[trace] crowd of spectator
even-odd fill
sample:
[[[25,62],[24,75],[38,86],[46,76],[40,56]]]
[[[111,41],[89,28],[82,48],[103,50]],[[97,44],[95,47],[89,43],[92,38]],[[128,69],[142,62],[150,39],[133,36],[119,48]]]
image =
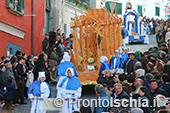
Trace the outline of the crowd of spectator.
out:
[[[0,68],[0,101],[1,99],[0,109],[0,111],[3,106],[3,110],[6,110],[10,112],[13,108],[15,106],[17,106],[21,104],[27,104],[24,99],[28,98],[27,93],[27,91],[29,87],[33,82],[33,81],[37,80],[38,76],[38,72],[43,71],[45,71],[46,75],[46,81],[47,83],[56,84],[58,80],[56,76],[55,77],[55,73],[57,66],[61,61],[63,57],[64,51],[69,52],[72,47],[73,36],[74,35],[70,34],[69,38],[66,39],[66,35],[63,33],[61,36],[60,29],[56,30],[54,27],[53,31],[48,34],[45,34],[45,37],[42,43],[43,49],[40,55],[39,56],[27,55],[28,54],[17,50],[15,55],[3,56],[1,57]]]
[[[120,59],[119,65],[115,65],[115,60],[110,61],[110,68],[104,70],[100,72],[98,80],[97,80],[99,84],[95,86],[95,90],[97,98],[108,99],[111,97],[121,100],[125,98],[128,99],[131,97],[135,99],[141,97],[140,99],[149,99],[149,106],[154,104],[153,99],[155,97],[160,99],[160,106],[139,108],[127,107],[120,106],[119,108],[100,107],[95,107],[94,113],[110,112],[111,113],[148,113],[152,112],[157,113],[163,113],[159,111],[163,108],[165,113],[167,113],[170,108],[170,103],[167,103],[166,98],[170,96],[170,39],[169,34],[170,28],[168,31],[170,19],[166,21],[160,20],[149,19],[144,17],[144,21],[150,30],[150,34],[156,34],[158,46],[152,47],[147,50],[143,53],[139,51],[133,52],[128,53],[127,48],[121,48],[117,51],[115,51],[113,58],[116,57]],[[15,55],[3,56],[1,58],[2,62],[0,64],[0,111],[3,106],[5,110],[11,111],[14,106],[18,106],[20,104],[27,104],[24,99],[27,98],[27,91],[29,87],[38,77],[38,72],[45,71],[46,79],[46,83],[52,83],[56,84],[58,80],[55,74],[56,68],[63,58],[64,52],[72,53],[73,34],[70,34],[68,39],[65,34],[61,33],[60,29],[55,29],[54,27],[53,31],[48,34],[45,34],[45,37],[42,43],[43,50],[39,56],[27,55],[25,52],[17,51]],[[81,107],[81,113],[90,113],[92,112],[90,107]],[[122,68],[124,73],[117,72]],[[76,111],[73,112],[76,113]]]
[[[158,44],[165,43],[170,39],[170,31],[169,33],[170,29],[169,30],[170,26],[169,22],[170,24],[170,19],[164,20],[165,19],[160,19],[162,20],[151,18],[153,19],[147,18],[146,15],[143,19],[144,24],[146,25],[149,31],[149,34],[156,34],[156,40]]]

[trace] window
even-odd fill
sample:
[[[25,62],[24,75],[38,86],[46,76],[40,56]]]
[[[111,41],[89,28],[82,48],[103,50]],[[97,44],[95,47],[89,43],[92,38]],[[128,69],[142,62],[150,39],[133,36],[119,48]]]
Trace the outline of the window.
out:
[[[107,9],[109,14],[111,11],[111,9],[114,14],[115,12],[115,8],[117,4],[117,14],[122,14],[122,3],[111,2],[107,2],[106,1],[105,6]]]
[[[122,3],[117,3],[117,12],[118,14],[122,14]]]
[[[92,3],[97,0],[93,0],[93,2],[90,0],[64,0],[67,2],[80,8],[85,9],[83,10],[91,9],[92,8],[91,4],[92,6],[91,2]],[[86,4],[83,3],[84,1],[85,3]],[[94,8],[94,7],[93,6],[93,8]]]
[[[24,7],[25,3],[24,0],[7,0],[7,8],[8,8],[14,11],[18,12],[22,14],[24,14],[24,10],[25,6]]]
[[[46,10],[50,11],[51,9],[51,0],[46,0],[46,8],[45,6]]]
[[[67,34],[67,24],[64,24],[64,33]]]
[[[155,14],[156,16],[160,16],[160,8],[156,6],[155,9]]]
[[[7,56],[11,54],[14,55],[15,55],[15,54],[17,50],[21,51],[22,48],[21,47],[14,44],[8,42],[7,45]]]
[[[139,14],[142,14],[142,6],[138,6],[137,9]]]

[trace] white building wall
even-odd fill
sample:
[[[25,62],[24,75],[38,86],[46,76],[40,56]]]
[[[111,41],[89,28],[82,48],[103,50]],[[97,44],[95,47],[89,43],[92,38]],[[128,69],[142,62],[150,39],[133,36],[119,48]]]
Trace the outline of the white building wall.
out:
[[[161,19],[165,19],[166,17],[165,18],[165,14],[164,10],[168,0],[104,0],[107,1],[111,1],[115,2],[122,3],[122,15],[120,15],[118,16],[123,18],[123,14],[125,13],[126,5],[129,1],[132,5],[132,9],[137,11],[138,4],[140,6],[142,6],[142,11],[143,9],[142,13],[143,11],[143,16],[148,16],[146,17],[153,18],[153,16],[156,20],[156,18]],[[160,15],[159,17],[155,15],[155,8],[156,6],[160,7]]]
[[[67,32],[66,36],[70,36],[68,35],[72,33],[70,26],[72,21],[73,23],[75,16],[75,10],[77,14],[77,16],[83,15],[81,14],[86,12],[84,11],[86,10],[84,10],[80,8],[75,6],[75,5],[65,2],[64,11],[64,22],[67,26]]]

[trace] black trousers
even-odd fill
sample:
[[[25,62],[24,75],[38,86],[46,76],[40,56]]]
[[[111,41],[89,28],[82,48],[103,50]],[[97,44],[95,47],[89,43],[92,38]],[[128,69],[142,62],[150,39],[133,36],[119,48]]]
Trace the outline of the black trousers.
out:
[[[18,99],[20,98],[18,98],[19,90],[20,89],[16,89],[14,95],[13,104],[19,103]]]
[[[156,41],[158,44],[159,40],[159,35],[156,35]]]
[[[24,103],[24,95],[25,83],[23,80],[21,84],[20,82],[19,88],[19,92],[18,90],[20,102],[23,103]]]

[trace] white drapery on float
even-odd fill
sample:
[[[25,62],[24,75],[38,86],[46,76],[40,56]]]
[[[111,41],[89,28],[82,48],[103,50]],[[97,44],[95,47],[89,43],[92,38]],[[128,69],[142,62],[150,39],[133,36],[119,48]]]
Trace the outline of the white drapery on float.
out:
[[[144,24],[141,20],[141,19],[138,14],[139,13],[134,10],[130,9],[126,11],[124,15],[124,25],[127,30],[128,30],[129,34],[129,35],[130,36],[126,37],[125,42],[125,44],[128,44],[130,42],[142,42],[148,44],[149,44],[149,40],[148,36],[146,32],[146,26],[144,26]],[[139,38],[137,39],[136,40],[133,34],[132,35],[132,31],[133,29],[133,32],[137,34]],[[132,24],[131,22],[135,22],[135,24],[133,28],[132,30]]]

